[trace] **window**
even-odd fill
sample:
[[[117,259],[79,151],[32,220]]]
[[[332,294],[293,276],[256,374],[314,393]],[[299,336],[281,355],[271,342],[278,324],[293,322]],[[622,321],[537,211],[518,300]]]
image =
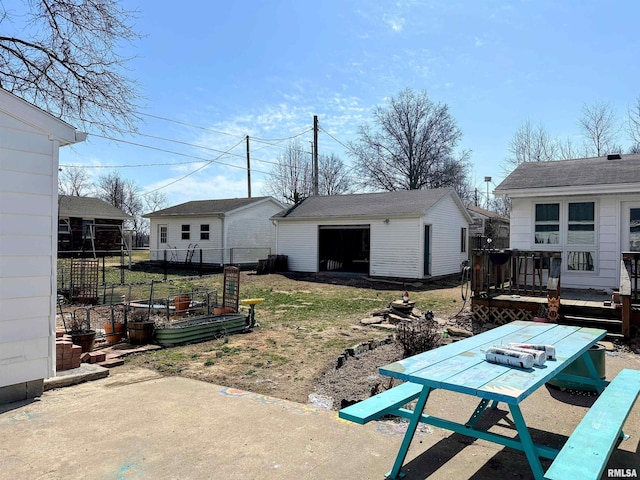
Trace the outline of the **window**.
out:
[[[162,225],[161,227],[160,225],[160,233],[159,235],[161,244],[166,244],[167,242],[167,227],[166,225]]]
[[[209,240],[209,231],[210,227],[209,224],[201,224],[200,229],[200,240]]]
[[[584,251],[569,251],[567,255],[567,269],[573,271],[594,271],[594,256],[595,256],[594,252]]]
[[[186,224],[187,225],[183,224],[181,228],[181,236],[182,240],[189,240],[190,238],[190,225]]]
[[[560,230],[559,226],[560,214],[560,207],[558,203],[551,204],[535,204],[535,244],[560,244]]]
[[[86,239],[93,239],[94,237],[94,220],[90,220],[84,219],[82,221],[82,228],[83,238]]]
[[[461,247],[461,253],[465,253],[467,250],[466,245],[467,247],[467,228],[462,227],[464,228],[461,228],[461,241],[460,245]]]
[[[582,202],[578,203],[568,203],[568,222],[567,245],[594,245],[595,241],[594,202]]]
[[[70,232],[70,226],[69,219],[65,218],[60,218],[59,221],[58,233],[67,234],[71,233]]]

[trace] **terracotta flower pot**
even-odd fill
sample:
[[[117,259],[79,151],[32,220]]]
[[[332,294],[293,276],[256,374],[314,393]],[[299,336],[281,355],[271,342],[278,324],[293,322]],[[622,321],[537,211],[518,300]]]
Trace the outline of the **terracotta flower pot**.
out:
[[[174,301],[175,313],[182,313],[186,312],[189,308],[191,301],[191,296],[187,294],[181,294],[174,296]]]
[[[124,323],[114,323],[108,322],[103,324],[103,328],[105,332],[107,342],[110,344],[114,344],[118,342],[123,338],[125,331],[125,327]]]

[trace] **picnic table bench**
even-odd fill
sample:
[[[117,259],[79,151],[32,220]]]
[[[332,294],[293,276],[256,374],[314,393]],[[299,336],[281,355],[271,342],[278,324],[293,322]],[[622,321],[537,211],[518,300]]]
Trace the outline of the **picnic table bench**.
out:
[[[610,383],[600,378],[586,350],[606,334],[605,330],[524,322],[513,322],[477,336],[411,357],[380,368],[380,373],[405,381],[399,385],[339,411],[339,417],[361,425],[389,414],[409,419],[409,424],[392,469],[386,476],[392,480],[403,476],[400,471],[417,426],[421,422],[473,437],[490,441],[523,451],[526,455],[535,478],[553,480],[572,478],[599,478],[605,467],[617,440],[622,436],[622,427],[640,392],[640,370],[622,370]],[[580,377],[585,383],[595,385],[601,394],[559,453],[557,449],[533,443],[519,405],[521,401],[560,372],[578,357],[583,357],[591,377]],[[508,341],[555,344],[558,357],[543,368],[524,369],[487,363],[481,353],[490,345]],[[437,388],[480,397],[480,402],[466,423],[459,423],[423,413],[430,392]],[[488,407],[496,408],[499,401],[508,404],[519,437],[513,438],[477,428],[476,424]],[[539,461],[540,457],[555,460],[545,474]],[[412,410],[407,404],[417,401]]]
[[[622,428],[640,392],[640,370],[624,369],[613,379],[591,407],[569,438],[545,474],[545,479],[552,480],[563,480],[569,478],[592,479],[596,480],[600,478],[617,441],[624,436]]]

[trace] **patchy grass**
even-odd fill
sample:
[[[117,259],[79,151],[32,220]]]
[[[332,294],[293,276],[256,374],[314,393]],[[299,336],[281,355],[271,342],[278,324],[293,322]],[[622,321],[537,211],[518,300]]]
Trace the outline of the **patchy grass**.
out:
[[[281,275],[258,276],[242,272],[240,284],[241,298],[264,298],[264,302],[256,306],[256,319],[261,326],[246,334],[238,334],[206,342],[137,355],[127,363],[153,369],[165,375],[179,375],[301,402],[306,402],[316,379],[346,348],[364,341],[387,338],[387,332],[361,326],[359,320],[402,296],[404,285],[384,285],[387,289],[379,289],[380,283],[355,282],[325,283],[291,278]],[[409,291],[411,299],[422,310],[432,310],[439,316],[452,316],[462,308],[459,285],[451,284],[418,288]],[[221,291],[224,277],[220,274],[194,281],[200,286]]]

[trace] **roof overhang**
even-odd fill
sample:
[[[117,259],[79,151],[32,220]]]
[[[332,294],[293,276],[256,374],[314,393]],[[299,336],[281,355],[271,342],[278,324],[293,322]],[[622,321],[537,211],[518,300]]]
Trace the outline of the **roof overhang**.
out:
[[[640,190],[640,186],[636,183],[623,183],[619,184],[597,185],[581,186],[567,186],[521,189],[495,189],[492,194],[512,198],[537,197],[553,197],[562,196],[593,195],[615,194],[632,193],[636,193]]]

